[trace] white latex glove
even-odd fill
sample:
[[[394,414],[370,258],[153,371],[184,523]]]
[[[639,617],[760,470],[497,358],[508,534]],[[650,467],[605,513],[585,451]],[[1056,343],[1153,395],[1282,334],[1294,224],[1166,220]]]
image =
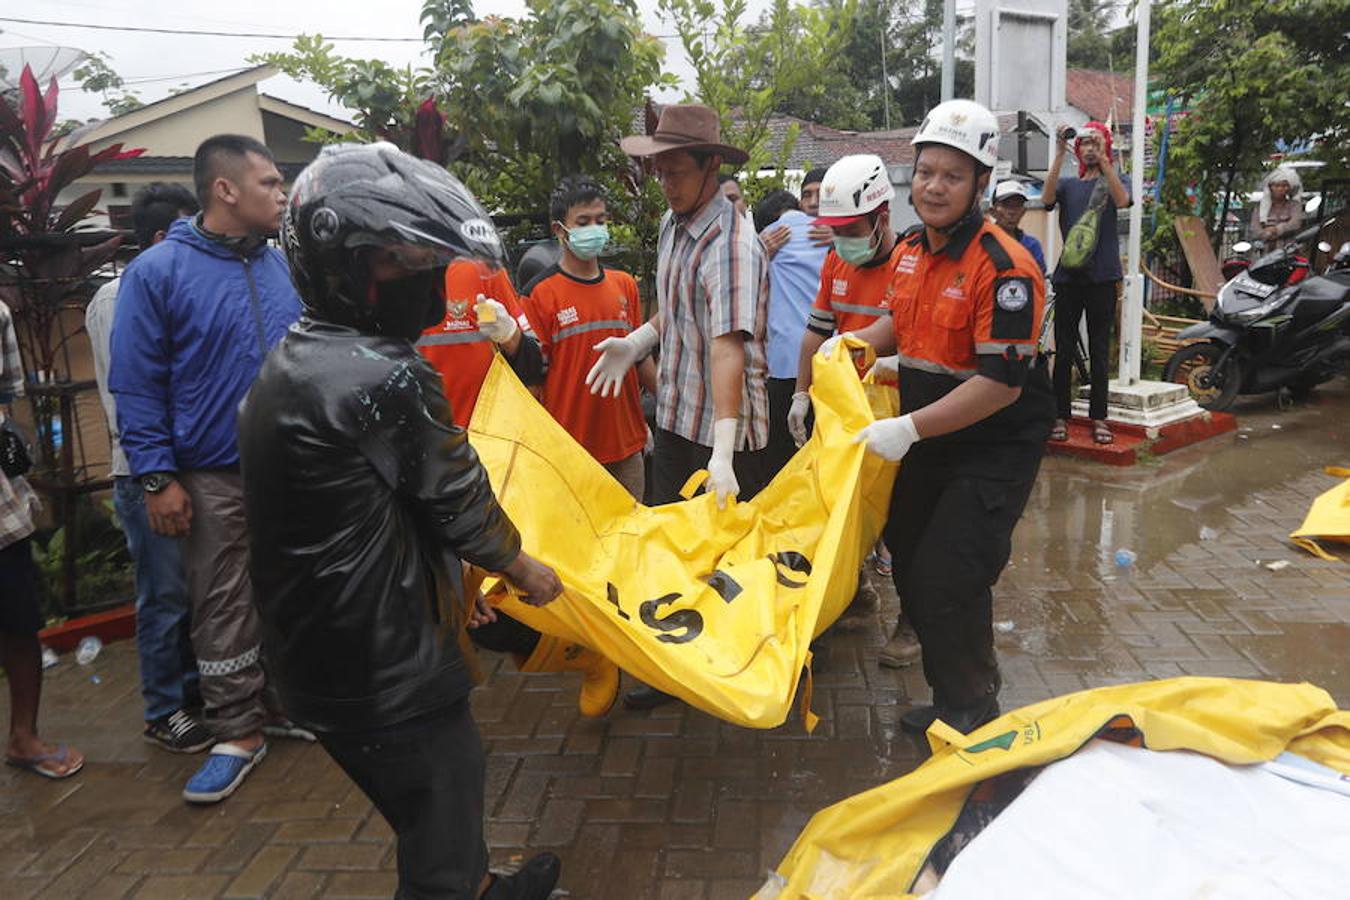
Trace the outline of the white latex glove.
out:
[[[733,469],[733,459],[738,423],[738,419],[728,418],[714,421],[714,440],[712,452],[708,465],[709,476],[704,491],[715,494],[719,508],[725,508],[727,497],[735,498],[739,492],[739,486]]]
[[[811,402],[809,393],[800,391],[793,394],[790,408],[787,418],[788,429],[797,447],[802,447],[808,439],[806,428],[806,418],[811,408]]]
[[[878,357],[867,373],[873,380],[880,382],[898,382],[899,355],[892,356]]]
[[[865,442],[868,450],[892,462],[899,462],[907,453],[913,445],[921,439],[913,422],[912,415],[904,415],[899,417],[882,419],[867,426],[858,433],[854,440],[854,444]]]
[[[834,349],[841,340],[846,336],[851,336],[853,332],[847,332],[836,334],[829,338],[821,345],[817,354],[824,358],[832,357]]]
[[[646,356],[659,341],[659,334],[650,322],[644,324],[623,338],[609,337],[592,346],[601,355],[586,376],[585,383],[589,386],[591,394],[599,394],[603,397],[617,397],[621,392],[623,381],[629,370],[636,362]]]
[[[476,300],[478,307],[487,306],[493,310],[494,315],[491,321],[483,321],[482,313],[478,314],[479,323],[478,328],[479,332],[497,344],[506,344],[513,338],[519,329],[515,320],[504,305],[495,299],[479,294]]]

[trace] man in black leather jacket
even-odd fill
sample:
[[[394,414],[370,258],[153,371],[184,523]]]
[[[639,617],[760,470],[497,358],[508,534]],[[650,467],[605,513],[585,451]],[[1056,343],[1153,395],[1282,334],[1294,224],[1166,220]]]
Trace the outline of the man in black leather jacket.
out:
[[[540,854],[513,876],[490,876],[483,832],[484,752],[467,703],[471,682],[455,640],[467,606],[460,578],[461,560],[503,575],[530,603],[547,604],[563,590],[554,572],[521,551],[520,535],[499,505],[464,431],[454,425],[438,376],[416,352],[411,340],[443,314],[443,268],[452,258],[471,257],[501,263],[500,240],[471,194],[444,170],[385,145],[328,147],[295,181],[281,235],[306,314],[269,356],[240,411],[239,426],[252,571],[263,624],[266,657],[288,715],[317,733],[324,748],[370,798],[398,835],[399,898],[544,898],[557,880],[560,863],[553,854]],[[468,615],[472,623],[492,619],[492,611],[480,606]]]

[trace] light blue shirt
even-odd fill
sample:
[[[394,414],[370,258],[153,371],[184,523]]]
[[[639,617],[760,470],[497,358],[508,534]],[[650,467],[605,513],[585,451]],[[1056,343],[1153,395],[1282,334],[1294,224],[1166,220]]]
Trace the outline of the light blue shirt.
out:
[[[787,210],[766,232],[783,225],[790,226],[790,237],[772,258],[769,267],[769,285],[770,297],[767,336],[767,348],[769,377],[779,379],[797,378],[800,348],[811,306],[819,289],[821,269],[830,246],[815,246],[807,234],[814,218],[798,210]]]

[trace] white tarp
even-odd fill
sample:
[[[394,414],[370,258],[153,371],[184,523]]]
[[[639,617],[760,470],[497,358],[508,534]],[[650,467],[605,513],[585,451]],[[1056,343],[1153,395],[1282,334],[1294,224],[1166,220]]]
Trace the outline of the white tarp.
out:
[[[956,857],[937,888],[924,896],[926,900],[986,900],[1006,886],[1008,896],[1113,900],[1187,898],[1262,900],[1350,896],[1350,779],[1289,753],[1263,766],[1231,766],[1201,754],[1184,751],[1160,752],[1095,739],[1080,752],[1050,765]]]

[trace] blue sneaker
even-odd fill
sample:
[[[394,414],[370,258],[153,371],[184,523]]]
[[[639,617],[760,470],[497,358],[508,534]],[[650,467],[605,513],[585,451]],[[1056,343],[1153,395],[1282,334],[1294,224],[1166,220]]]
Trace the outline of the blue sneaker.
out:
[[[188,782],[183,791],[183,798],[191,803],[215,803],[227,798],[240,786],[247,775],[266,755],[267,747],[265,742],[251,752],[229,743],[217,743],[211,750],[205,762]]]

